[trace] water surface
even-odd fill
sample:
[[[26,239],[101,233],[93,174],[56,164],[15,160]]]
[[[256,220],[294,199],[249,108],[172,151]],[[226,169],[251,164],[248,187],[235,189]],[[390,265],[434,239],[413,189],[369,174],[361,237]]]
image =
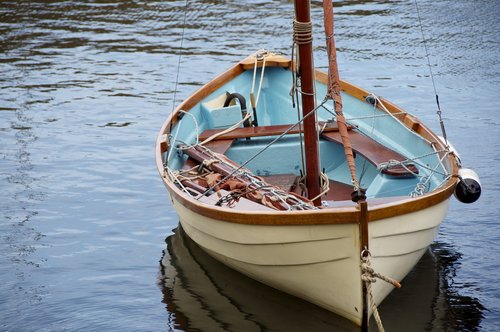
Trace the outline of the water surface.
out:
[[[2,1],[0,7],[0,324],[1,331],[158,331],[182,330],[223,331],[272,331],[313,328],[317,330],[353,330],[351,324],[320,309],[256,283],[213,262],[173,231],[179,223],[155,168],[153,148],[158,130],[175,104],[236,61],[262,47],[289,55],[292,3],[285,1]],[[497,282],[500,235],[498,229],[499,170],[493,164],[499,160],[499,101],[500,1],[441,1],[419,0],[419,4],[431,62],[449,138],[460,152],[464,165],[474,168],[481,176],[484,192],[479,202],[470,206],[453,201],[436,243],[407,279],[405,289],[393,293],[381,306],[381,314],[388,331],[405,329],[444,331],[489,331],[500,329],[500,290]],[[390,100],[423,119],[432,129],[439,130],[432,86],[413,1],[366,1],[335,1],[337,43],[341,77]],[[325,68],[325,61],[319,2],[314,2],[316,66]],[[197,271],[201,276],[192,281],[190,271]],[[182,54],[177,86],[178,54]]]

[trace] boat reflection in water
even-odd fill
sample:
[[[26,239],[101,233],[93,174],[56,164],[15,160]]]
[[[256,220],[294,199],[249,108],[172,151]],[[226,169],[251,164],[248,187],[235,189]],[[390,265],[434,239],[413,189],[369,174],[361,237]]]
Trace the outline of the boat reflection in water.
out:
[[[229,268],[212,258],[187,236],[179,225],[175,233],[166,239],[167,247],[160,263],[160,286],[163,293],[163,300],[172,316],[170,328],[186,331],[328,331],[359,331],[359,327],[347,320],[312,304],[264,285]],[[434,254],[429,250],[403,281],[403,288],[391,293],[379,308],[385,328],[389,331],[473,331],[479,329],[484,309],[477,299],[460,295],[450,284],[450,280],[454,275],[460,255],[444,245],[437,243],[433,245]],[[372,318],[369,331],[376,331],[377,327]]]

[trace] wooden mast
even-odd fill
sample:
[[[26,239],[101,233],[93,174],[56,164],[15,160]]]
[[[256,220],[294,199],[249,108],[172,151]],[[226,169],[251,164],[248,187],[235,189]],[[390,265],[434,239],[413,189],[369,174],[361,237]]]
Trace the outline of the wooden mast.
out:
[[[299,70],[301,85],[302,111],[304,118],[310,113],[314,111],[315,106],[314,83],[314,69],[312,49],[312,27],[310,17],[310,5],[309,0],[295,0],[295,22],[294,30],[298,27],[305,27],[305,34],[301,28],[300,41],[297,37],[295,41],[298,45],[299,57]],[[306,162],[306,183],[309,200],[320,195],[320,170],[319,161],[318,138],[316,127],[316,117],[314,113],[304,119],[304,139]],[[315,206],[321,205],[321,198],[317,197],[313,202]],[[296,31],[293,35],[300,35]]]

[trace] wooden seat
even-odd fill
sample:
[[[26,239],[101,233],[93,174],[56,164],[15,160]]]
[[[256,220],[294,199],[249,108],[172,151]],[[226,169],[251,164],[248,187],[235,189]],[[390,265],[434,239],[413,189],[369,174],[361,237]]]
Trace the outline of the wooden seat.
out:
[[[336,181],[332,180],[329,180],[329,187],[330,189],[326,195],[322,197],[322,200],[331,200],[335,201],[342,200],[349,200],[351,199],[351,195],[354,191],[354,187],[351,185]]]
[[[271,136],[277,136],[282,134],[289,129],[293,125],[289,124],[283,125],[261,126],[251,127],[237,128],[228,133],[222,135],[214,139],[219,140],[256,137]],[[205,130],[199,137],[200,141],[202,141],[214,135],[223,131],[225,129],[213,129],[209,130]],[[328,122],[324,128],[322,132],[338,132],[338,127],[336,122]],[[295,125],[294,127],[287,132],[287,134],[298,134],[300,131],[299,125]],[[323,126],[325,124],[320,122],[320,126]],[[352,129],[352,126],[348,126],[348,129]]]
[[[226,151],[230,148],[234,141],[233,139],[222,139],[218,140],[214,140],[209,142],[203,145],[214,152],[221,154],[225,154]]]
[[[293,192],[298,185],[298,179],[299,177],[294,174],[276,174],[278,175],[260,176],[266,183],[278,187],[286,192]]]
[[[391,160],[402,161],[406,160],[407,158],[395,151],[356,131],[353,130],[349,132],[349,137],[353,151],[363,156],[371,163],[376,166]],[[418,173],[418,169],[413,165],[405,165],[408,169],[399,165],[398,165],[382,170],[382,173],[397,177],[411,177]],[[339,132],[323,132],[321,136],[327,140],[335,143],[342,144],[341,137]]]

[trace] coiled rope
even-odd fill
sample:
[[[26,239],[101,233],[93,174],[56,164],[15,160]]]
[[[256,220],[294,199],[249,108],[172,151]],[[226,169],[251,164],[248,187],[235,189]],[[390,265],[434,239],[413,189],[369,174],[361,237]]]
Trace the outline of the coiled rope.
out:
[[[304,44],[311,43],[313,39],[312,28],[312,22],[300,22],[294,19],[293,24],[293,40],[295,44],[299,45]]]

